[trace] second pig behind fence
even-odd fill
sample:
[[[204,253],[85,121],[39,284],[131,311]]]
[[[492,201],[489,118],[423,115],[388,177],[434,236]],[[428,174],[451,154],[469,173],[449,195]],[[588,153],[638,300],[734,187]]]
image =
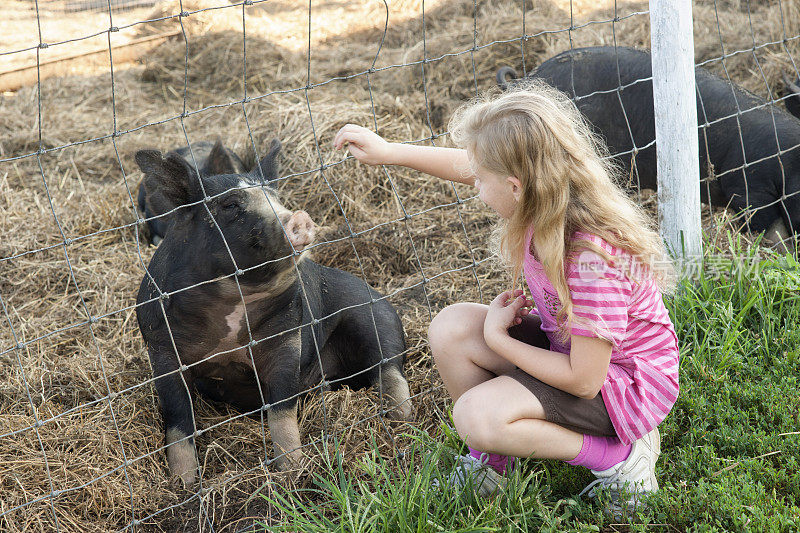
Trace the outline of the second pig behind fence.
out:
[[[795,95],[786,98],[788,112],[698,66],[695,70],[700,176],[705,179],[701,189],[701,199],[715,206],[729,207],[745,215],[747,229],[763,233],[783,251],[791,250],[795,239],[800,233],[800,144],[800,121],[792,113],[800,112]],[[541,79],[569,95],[596,132],[601,135],[623,170],[641,188],[657,189],[656,143],[651,58],[649,51],[617,46],[599,46],[568,50],[548,59],[530,73],[530,77]],[[497,82],[504,89],[519,83],[513,69],[505,66],[497,71]],[[787,83],[790,92],[797,86]]]
[[[274,139],[266,156],[250,173],[245,173],[240,159],[219,143],[194,144],[165,154],[155,150],[140,150],[134,158],[145,175],[143,186],[144,210],[165,222],[159,230],[163,238],[148,267],[137,296],[137,318],[149,355],[165,425],[167,459],[171,473],[180,476],[186,486],[194,485],[198,469],[194,441],[197,428],[190,399],[195,390],[211,400],[228,403],[240,411],[255,415],[265,410],[278,466],[293,467],[302,456],[297,416],[297,398],[322,382],[331,388],[380,386],[391,416],[406,419],[411,415],[408,384],[404,376],[405,338],[400,318],[390,303],[364,281],[348,273],[316,263],[303,250],[312,243],[316,227],[306,211],[291,211],[282,205],[271,182],[278,177],[276,161],[281,144]]]

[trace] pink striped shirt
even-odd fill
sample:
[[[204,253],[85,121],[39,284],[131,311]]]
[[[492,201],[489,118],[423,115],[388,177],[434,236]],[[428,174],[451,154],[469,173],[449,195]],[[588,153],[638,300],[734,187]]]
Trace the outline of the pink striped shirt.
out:
[[[630,254],[609,244],[600,237],[576,231],[572,239],[588,240],[598,245],[616,259],[614,266],[608,266],[601,256],[592,251],[578,251],[565,265],[574,314],[580,318],[572,323],[570,333],[576,335],[605,338],[613,344],[608,374],[600,390],[617,435],[623,443],[628,444],[648,433],[664,419],[676,401],[679,389],[678,378],[679,355],[676,335],[658,287],[651,278],[644,281],[630,279],[623,264],[631,259]],[[561,305],[555,290],[545,274],[542,265],[527,251],[524,263],[525,277],[542,323],[542,329],[551,341],[551,350],[570,354],[570,340],[561,345],[556,338],[557,325],[555,317]]]

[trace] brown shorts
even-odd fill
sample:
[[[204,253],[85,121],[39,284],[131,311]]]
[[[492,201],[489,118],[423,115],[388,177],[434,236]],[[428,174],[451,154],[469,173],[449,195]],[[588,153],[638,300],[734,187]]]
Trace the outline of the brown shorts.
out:
[[[591,400],[581,398],[551,386],[537,379],[517,367],[508,374],[532,392],[543,406],[546,420],[580,433],[601,436],[617,436],[604,403],[601,393]],[[528,315],[521,324],[510,328],[509,332],[512,337],[528,344],[550,350],[550,344],[546,334],[540,329],[541,321],[538,316]]]

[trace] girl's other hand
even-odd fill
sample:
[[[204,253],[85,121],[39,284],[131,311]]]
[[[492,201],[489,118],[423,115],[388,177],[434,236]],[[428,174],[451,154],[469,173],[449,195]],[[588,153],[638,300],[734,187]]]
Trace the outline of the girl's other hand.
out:
[[[340,129],[335,136],[333,143],[335,148],[342,149],[346,144],[350,153],[361,162],[369,165],[392,164],[391,157],[393,151],[392,145],[375,133],[368,129],[354,124],[347,124]]]
[[[525,297],[522,289],[514,289],[516,290],[506,291],[497,296],[489,305],[484,324],[484,337],[487,338],[501,334],[506,335],[509,328],[522,322],[522,317],[526,316],[530,311],[530,306],[534,303]]]

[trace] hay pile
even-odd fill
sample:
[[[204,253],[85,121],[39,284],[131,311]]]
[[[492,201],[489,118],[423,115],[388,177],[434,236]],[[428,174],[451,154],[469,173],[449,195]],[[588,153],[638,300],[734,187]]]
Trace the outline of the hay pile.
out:
[[[105,1],[99,3],[99,10],[64,12],[66,2],[41,1],[37,3],[29,0],[5,0],[3,4],[2,16],[0,20],[0,34],[3,38],[0,48],[0,73],[36,65],[37,57],[41,63],[78,55],[99,49],[107,51],[99,56],[84,56],[70,64],[71,74],[108,76],[108,33],[104,33],[113,24],[119,30],[112,33],[112,45],[116,47],[128,42],[137,36],[138,21],[147,20],[151,8],[139,7],[123,11],[114,10],[113,17],[109,19]],[[41,42],[49,44],[46,48],[38,48],[41,30]],[[39,16],[37,21],[37,8]]]
[[[410,141],[444,133],[448,116],[463,100],[494,84],[495,68],[506,64],[529,69],[570,45],[570,34],[554,31],[569,26],[569,2],[526,2],[525,30],[531,39],[500,44],[522,34],[523,6],[512,0],[477,4],[477,49],[424,64],[420,61],[467,50],[473,46],[473,1],[426,1],[424,40],[420,0],[391,1],[389,27],[383,40],[384,6],[375,2],[314,2],[309,56],[307,3],[279,0],[247,6],[243,38],[241,6],[230,8],[224,0],[183,0],[188,41],[188,88],[184,94],[184,41],[167,42],[133,68],[116,70],[113,87],[108,73],[47,80],[42,84],[41,148],[81,143],[27,158],[40,147],[36,87],[2,96],[0,158],[20,158],[0,163],[0,294],[4,311],[0,321],[0,481],[0,527],[5,531],[52,531],[56,520],[62,531],[110,531],[143,519],[146,531],[200,530],[235,531],[256,516],[271,516],[254,495],[270,489],[269,482],[294,483],[259,467],[264,454],[261,424],[198,402],[199,427],[217,426],[197,439],[207,493],[176,508],[189,496],[168,480],[163,452],[160,413],[150,379],[150,370],[134,317],[135,294],[153,250],[137,245],[132,197],[140,177],[132,156],[138,148],[155,147],[165,150],[196,140],[222,138],[230,148],[252,160],[276,136],[285,145],[282,189],[287,206],[306,209],[323,228],[321,243],[361,231],[359,238],[315,247],[317,261],[362,275],[398,307],[408,335],[408,377],[415,395],[416,425],[433,432],[449,406],[424,341],[430,316],[454,301],[489,299],[510,282],[487,258],[486,239],[494,218],[475,198],[457,206],[473,192],[398,168],[366,168],[331,149],[332,136],[346,121],[369,125],[391,140]],[[402,425],[391,425],[389,434],[377,418],[357,424],[377,411],[374,393],[342,391],[324,394],[329,429],[338,433],[347,457],[356,457],[377,438],[386,457],[405,442]],[[611,24],[591,24],[571,32],[573,46],[610,43],[647,47],[649,17],[644,13]],[[726,51],[751,47],[746,3],[729,2],[720,8]],[[695,2],[698,61],[720,55],[713,2]],[[732,78],[754,92],[767,95],[749,54],[740,54],[725,61]],[[771,88],[791,62],[780,44],[756,50]],[[311,396],[301,412],[304,443],[320,437],[324,421],[320,396]],[[136,31],[155,34],[173,28],[180,9],[175,1],[162,4]],[[757,43],[775,40],[777,7],[758,6],[752,18]],[[613,1],[596,10],[596,2],[575,2],[575,25],[613,18]],[[646,2],[619,2],[620,17],[646,9]],[[795,11],[785,14],[788,35],[798,33]],[[797,40],[786,44],[795,54]]]

